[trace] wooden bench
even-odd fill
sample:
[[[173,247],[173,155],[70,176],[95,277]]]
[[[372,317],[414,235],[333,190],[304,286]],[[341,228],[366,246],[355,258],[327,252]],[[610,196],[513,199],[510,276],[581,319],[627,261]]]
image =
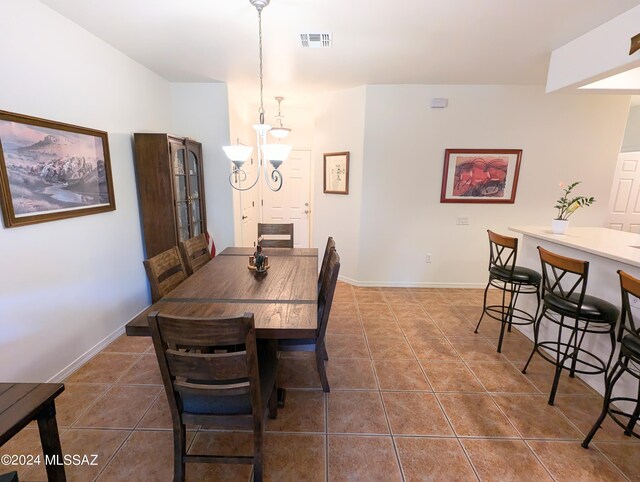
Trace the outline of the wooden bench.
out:
[[[45,457],[41,462],[45,464],[47,475],[49,481],[66,481],[61,448],[55,414],[55,405],[54,400],[64,389],[64,385],[59,383],[0,383],[0,446],[3,445],[33,420],[37,420],[43,452]],[[47,464],[46,461],[54,461],[57,463]]]

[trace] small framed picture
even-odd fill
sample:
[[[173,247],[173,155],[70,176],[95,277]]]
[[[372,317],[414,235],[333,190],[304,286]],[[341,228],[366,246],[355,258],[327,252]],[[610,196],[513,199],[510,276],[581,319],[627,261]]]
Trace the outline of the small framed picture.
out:
[[[5,227],[13,227],[115,210],[115,204],[107,132],[8,112],[0,111],[0,203]]]
[[[441,194],[441,203],[514,203],[517,187],[522,150],[516,149],[446,149],[445,155]]]
[[[324,154],[324,193],[341,194],[345,195],[349,193],[349,164],[350,152],[337,152],[335,153],[328,153]]]

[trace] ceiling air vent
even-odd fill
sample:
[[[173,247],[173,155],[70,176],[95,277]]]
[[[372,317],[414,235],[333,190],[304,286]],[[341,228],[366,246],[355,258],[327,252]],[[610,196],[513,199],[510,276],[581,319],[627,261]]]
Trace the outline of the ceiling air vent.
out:
[[[332,45],[332,33],[301,33],[300,38],[302,47],[307,48],[330,48]]]

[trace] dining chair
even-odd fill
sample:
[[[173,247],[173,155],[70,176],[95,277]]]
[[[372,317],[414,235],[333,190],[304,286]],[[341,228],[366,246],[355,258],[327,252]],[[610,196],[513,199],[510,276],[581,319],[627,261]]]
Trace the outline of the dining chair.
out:
[[[476,334],[485,315],[502,323],[496,352],[501,352],[506,327],[510,333],[512,325],[526,325],[535,323],[540,307],[540,286],[542,277],[536,270],[516,265],[518,249],[518,239],[514,237],[509,237],[487,230],[490,249],[489,270],[489,280],[484,291],[483,310],[475,330]],[[532,294],[536,296],[537,303],[535,315],[516,306],[520,294]],[[499,304],[487,304],[489,289],[494,288],[501,291],[501,300]]]
[[[262,247],[290,248],[294,248],[294,227],[293,223],[285,224],[258,223],[258,239]],[[279,236],[275,238],[274,236]]]
[[[322,280],[323,280],[326,273],[328,263],[331,250],[335,250],[335,242],[333,238],[329,235],[327,242],[319,275],[318,280],[318,292],[319,292],[322,284]]]
[[[154,303],[167,294],[188,277],[177,247],[173,247],[153,257],[143,261],[146,273],[150,284],[152,300]]]
[[[589,261],[566,257],[552,252],[538,246],[542,269],[543,304],[540,314],[534,325],[534,347],[522,371],[524,373],[536,352],[545,360],[555,366],[555,373],[549,397],[548,404],[553,406],[562,370],[569,370],[569,377],[574,377],[576,373],[589,375],[606,374],[610,366],[615,348],[615,329],[619,311],[614,305],[603,299],[586,294],[589,271]],[[585,344],[585,336],[596,337],[609,338],[609,349],[596,354],[595,345],[605,346],[605,340],[599,341],[588,339]],[[541,331],[542,322],[549,326]],[[549,330],[552,326],[555,334]]]
[[[635,428],[640,417],[640,324],[636,318],[636,306],[640,298],[640,279],[635,278],[622,270],[618,270],[622,297],[622,313],[617,340],[620,344],[620,350],[617,363],[607,376],[602,411],[588,434],[582,443],[582,447],[588,448],[589,444],[604,420],[607,414],[624,430],[624,435],[640,438],[640,428]],[[616,383],[625,373],[629,381],[635,378],[637,387],[637,396],[612,396]]]
[[[180,243],[180,249],[186,270],[188,276],[189,276],[196,272],[212,259],[208,247],[204,233],[197,236],[186,240]]]
[[[340,258],[336,250],[334,249],[330,251],[326,274],[323,280],[318,297],[317,314],[317,328],[315,337],[307,339],[281,339],[278,343],[278,350],[283,351],[315,351],[316,364],[324,392],[329,392],[330,388],[326,372],[325,362],[328,358],[325,342],[325,336],[340,267]]]
[[[253,464],[255,482],[262,481],[263,463],[264,402],[268,401],[269,416],[275,419],[277,412],[276,369],[277,359],[275,350],[257,350],[253,313],[245,313],[241,316],[226,318],[203,318],[174,316],[153,312],[147,316],[172,418],[174,442],[174,481],[185,481],[185,463],[246,463]],[[195,454],[187,453],[185,424],[205,425],[218,430],[228,429],[253,431],[253,455],[237,455]],[[210,346],[226,346],[239,345],[239,350],[231,352],[219,352],[210,350]]]

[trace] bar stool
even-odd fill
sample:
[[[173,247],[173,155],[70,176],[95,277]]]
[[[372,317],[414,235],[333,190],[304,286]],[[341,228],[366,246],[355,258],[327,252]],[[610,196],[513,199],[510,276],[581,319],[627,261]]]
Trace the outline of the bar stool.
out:
[[[615,326],[619,311],[614,305],[602,299],[586,294],[589,266],[590,262],[561,256],[538,246],[542,266],[543,288],[543,308],[534,327],[534,346],[531,354],[522,371],[524,374],[535,352],[556,367],[555,374],[548,403],[553,406],[562,369],[569,370],[570,377],[574,377],[576,373],[593,375],[607,372],[610,365],[615,347]],[[587,334],[609,334],[611,349],[607,361],[582,345]],[[540,340],[540,328],[543,318],[557,326],[558,331],[556,340]]]
[[[640,280],[633,277],[621,270],[617,270],[620,280],[622,299],[622,313],[621,322],[618,334],[618,342],[621,342],[619,357],[617,363],[606,379],[606,385],[602,412],[582,444],[586,449],[602,423],[608,413],[618,425],[623,428],[625,435],[640,438],[640,433],[634,429],[640,415],[640,324],[636,324],[630,302],[630,296],[640,301]],[[626,397],[612,397],[612,393],[616,383],[625,372],[639,381],[638,386],[638,393],[636,398]],[[614,405],[619,402],[636,404],[632,413],[626,412]],[[623,423],[622,417],[629,421]]]
[[[542,276],[534,270],[516,265],[518,242],[518,238],[503,236],[487,229],[490,247],[489,280],[484,292],[483,312],[476,326],[475,333],[477,333],[481,322],[485,314],[494,319],[501,322],[501,329],[498,343],[497,352],[501,352],[505,328],[510,332],[512,325],[527,325],[535,322],[540,306],[540,297],[539,290]],[[519,294],[535,294],[537,299],[536,314],[532,315],[516,306]],[[502,290],[502,299],[500,305],[487,305],[487,296],[490,286]]]

